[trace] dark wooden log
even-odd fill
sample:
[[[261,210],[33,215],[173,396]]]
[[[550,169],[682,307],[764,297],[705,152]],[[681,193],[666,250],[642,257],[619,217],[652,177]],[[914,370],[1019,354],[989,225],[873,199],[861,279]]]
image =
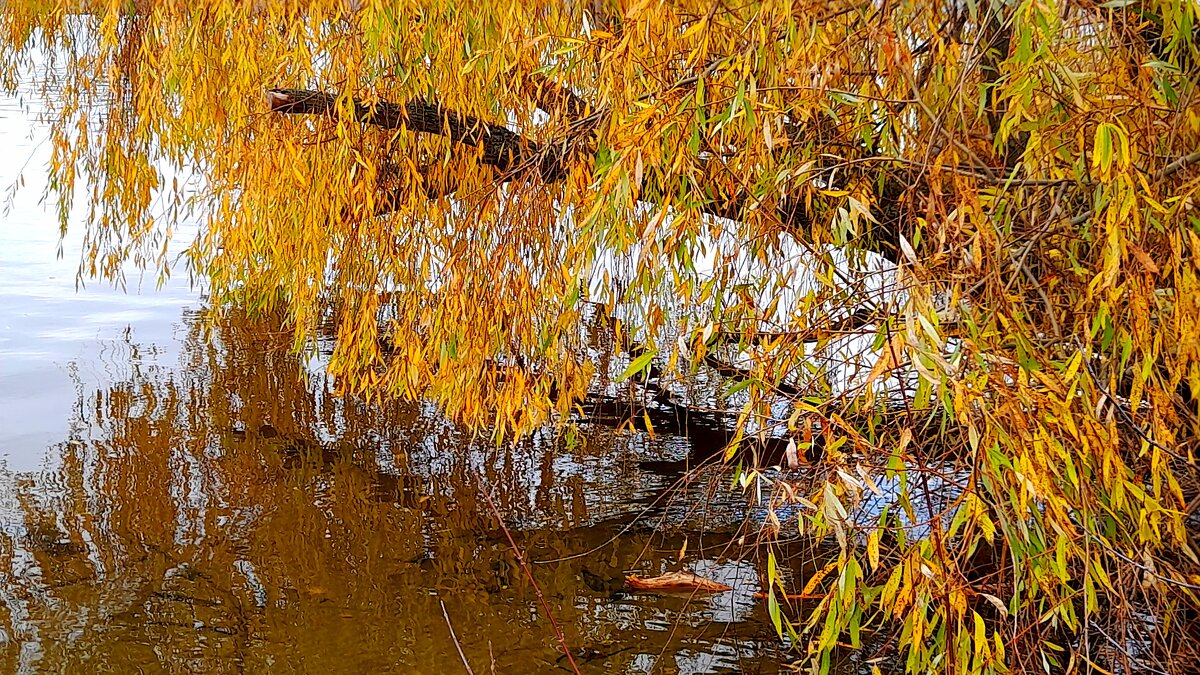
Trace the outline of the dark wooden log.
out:
[[[339,97],[325,92],[297,89],[269,89],[267,94],[270,110],[284,114],[306,114],[337,118],[348,113],[355,121],[388,129],[400,129],[443,136],[455,142],[482,149],[479,163],[496,168],[501,174],[497,179],[504,182],[535,177],[549,184],[565,178],[575,139],[567,138],[541,145],[503,126],[489,123],[419,98],[412,99],[402,104],[384,101],[369,104],[356,100],[339,103]],[[812,215],[802,198],[790,198],[779,201],[774,213],[782,228],[801,241],[811,241]],[[707,202],[699,207],[707,214],[736,221],[742,220],[759,205],[752,195],[741,193],[729,195],[713,190]],[[898,261],[898,222],[890,219],[854,243],[857,248],[876,253],[893,262]],[[676,193],[673,186],[655,184],[653,178],[647,177],[639,188],[642,201],[654,202],[658,196]],[[895,199],[896,187],[891,180],[884,188],[882,199]],[[399,200],[385,195],[380,213],[390,211]]]
[[[503,126],[491,124],[469,115],[464,115],[418,97],[401,104],[385,101],[369,104],[354,100],[349,103],[349,109],[354,119],[362,123],[389,129],[406,129],[416,132],[443,136],[452,141],[469,146],[482,148],[481,163],[505,172],[513,171],[528,163],[532,159],[545,154],[540,146]],[[294,89],[270,89],[266,94],[272,111],[287,114],[307,114],[331,117],[338,117],[339,101],[337,96],[325,92]],[[563,177],[561,158],[537,166],[544,180],[553,181]]]

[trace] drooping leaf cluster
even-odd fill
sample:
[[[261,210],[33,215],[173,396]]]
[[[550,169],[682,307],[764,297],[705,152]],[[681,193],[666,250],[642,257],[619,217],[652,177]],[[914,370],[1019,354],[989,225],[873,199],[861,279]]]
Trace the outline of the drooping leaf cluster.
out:
[[[1197,5],[1183,0],[620,2],[176,2],[8,2],[1,19],[0,57],[8,85],[31,81],[43,87],[52,133],[51,194],[63,214],[78,201],[90,208],[84,272],[117,279],[126,260],[161,266],[172,225],[185,217],[205,220],[188,258],[221,307],[286,308],[301,348],[325,333],[336,340],[330,371],[366,397],[428,397],[460,421],[504,435],[567,419],[597,386],[615,376],[701,406],[734,407],[743,445],[774,433],[821,454],[825,480],[806,492],[802,528],[840,541],[839,576],[817,610],[790,623],[772,599],[780,631],[809,631],[803,643],[822,664],[834,650],[894,625],[910,671],[974,672],[1162,660],[1167,670],[1197,647],[1186,619],[1197,611],[1198,563],[1187,510],[1199,488],[1194,463],[1200,360],[1200,219],[1193,194],[1200,183]],[[939,478],[955,486],[949,508],[925,510],[925,537],[906,536],[921,509],[902,487],[896,507],[871,524],[854,523],[849,509],[884,474],[906,487]],[[627,355],[611,363],[601,333]]]

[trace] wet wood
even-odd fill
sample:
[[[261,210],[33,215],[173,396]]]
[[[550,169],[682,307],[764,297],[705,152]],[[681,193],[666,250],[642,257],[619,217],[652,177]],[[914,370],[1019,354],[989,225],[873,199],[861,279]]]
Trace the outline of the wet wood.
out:
[[[671,592],[719,593],[733,590],[731,586],[712,580],[690,572],[677,571],[650,578],[643,578],[635,576],[629,576],[626,580],[626,587],[632,590]]]

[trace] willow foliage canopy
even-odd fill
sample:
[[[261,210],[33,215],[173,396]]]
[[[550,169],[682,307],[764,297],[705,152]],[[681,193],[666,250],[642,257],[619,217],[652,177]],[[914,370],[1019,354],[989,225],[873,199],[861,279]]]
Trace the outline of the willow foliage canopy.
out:
[[[0,55],[7,86],[41,85],[54,146],[48,198],[61,209],[89,208],[83,273],[118,279],[125,260],[163,270],[170,231],[184,218],[204,222],[187,259],[218,305],[286,313],[301,349],[331,335],[330,370],[362,395],[434,399],[454,418],[503,437],[569,419],[596,390],[639,391],[650,406],[732,411],[743,451],[780,434],[801,449],[822,448],[801,501],[800,529],[839,541],[837,572],[815,585],[826,599],[802,612],[783,601],[784,586],[771,565],[771,618],[823,667],[834,652],[870,639],[900,651],[909,671],[977,672],[1156,667],[1173,673],[1196,658],[1200,579],[1194,530],[1197,390],[1200,385],[1200,126],[1197,5],[1193,0],[833,0],[513,2],[242,2],[222,0],[86,3],[16,0],[4,3]],[[876,523],[853,523],[846,511],[883,473],[914,485],[937,474],[957,489],[916,538],[908,489]],[[789,492],[761,473],[741,478]]]

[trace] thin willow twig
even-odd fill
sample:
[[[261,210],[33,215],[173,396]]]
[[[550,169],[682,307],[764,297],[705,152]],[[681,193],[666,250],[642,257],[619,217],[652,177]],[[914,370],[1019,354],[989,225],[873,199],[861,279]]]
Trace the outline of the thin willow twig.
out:
[[[480,490],[492,514],[496,519],[516,557],[519,565],[529,581],[553,630],[563,652],[567,659],[572,671],[576,675],[581,675],[564,635],[551,610],[521,550],[517,545],[510,531],[507,527],[492,498],[489,490],[484,488],[481,477],[480,482]]]
[[[443,600],[438,600],[454,645],[466,670],[469,675],[475,675],[475,674],[467,659],[457,638]]]

